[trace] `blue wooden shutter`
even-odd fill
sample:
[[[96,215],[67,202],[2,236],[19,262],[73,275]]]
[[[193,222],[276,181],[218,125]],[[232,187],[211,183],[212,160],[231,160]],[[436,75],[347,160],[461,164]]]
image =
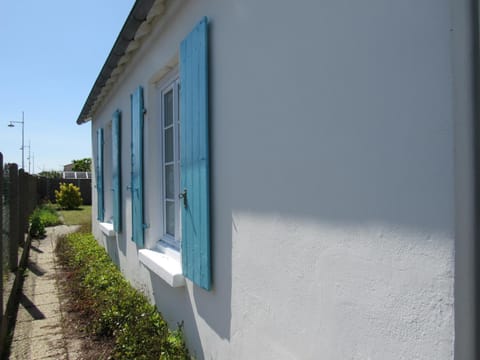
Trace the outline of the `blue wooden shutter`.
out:
[[[186,207],[182,205],[182,265],[184,275],[202,288],[209,290],[212,282],[211,267],[210,223],[209,194],[209,141],[208,118],[208,67],[207,18],[204,18],[181,43],[180,50],[180,64],[181,102],[180,106],[181,120],[181,188],[187,192]]]
[[[103,138],[103,128],[99,128],[97,131],[97,154],[96,165],[97,199],[97,218],[100,222],[104,220],[104,201],[103,168],[103,146],[104,142]]]
[[[112,174],[113,196],[113,222],[115,232],[120,232],[122,228],[121,219],[122,221],[121,190],[121,114],[118,109],[113,115],[112,124]]]
[[[131,149],[131,181],[132,203],[132,239],[139,247],[143,247],[144,241],[144,222],[143,169],[143,126],[144,116],[143,93],[143,88],[139,86],[131,96],[131,124],[132,128]]]

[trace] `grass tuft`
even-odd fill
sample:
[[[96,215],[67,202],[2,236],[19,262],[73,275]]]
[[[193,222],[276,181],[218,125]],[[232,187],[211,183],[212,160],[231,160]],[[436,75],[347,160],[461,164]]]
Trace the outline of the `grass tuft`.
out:
[[[58,211],[63,220],[64,225],[86,225],[90,227],[89,233],[91,230],[91,220],[92,222],[91,213],[91,206],[84,205],[79,208],[74,210],[60,210]]]
[[[38,216],[41,220],[45,226],[55,226],[61,224],[61,220],[60,220],[58,212],[56,210],[55,205],[54,205],[50,203],[46,203],[37,207],[32,215],[33,216]]]

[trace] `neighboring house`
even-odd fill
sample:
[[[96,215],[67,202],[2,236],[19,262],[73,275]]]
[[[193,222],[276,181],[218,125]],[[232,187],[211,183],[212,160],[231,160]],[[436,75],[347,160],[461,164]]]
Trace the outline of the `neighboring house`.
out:
[[[64,172],[68,172],[73,171],[74,164],[73,163],[69,163],[71,164],[64,165],[64,169],[63,170]]]
[[[91,172],[79,171],[73,171],[74,164],[72,163],[70,164],[64,165],[62,174],[62,178],[65,179],[91,179]]]
[[[232,0],[156,1],[136,2],[76,122],[91,122],[95,176],[93,232],[128,279],[149,296],[173,328],[183,321],[186,342],[197,359],[431,359],[475,359],[475,292],[476,184],[474,180],[475,114],[477,45],[476,12],[469,10],[477,1],[373,1],[274,1]]]

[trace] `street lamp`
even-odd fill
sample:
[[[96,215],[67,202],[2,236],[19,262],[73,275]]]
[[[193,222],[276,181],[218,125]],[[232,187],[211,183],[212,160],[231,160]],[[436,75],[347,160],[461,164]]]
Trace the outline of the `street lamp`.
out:
[[[28,153],[26,159],[27,161],[28,159],[28,173],[31,173],[31,146],[30,139],[28,145],[25,145],[24,148],[28,148]]]
[[[22,148],[21,146],[22,154],[22,169],[25,170],[24,163],[24,147],[25,149],[24,142],[24,113],[22,110],[22,121],[10,121],[8,127],[15,127],[14,123],[21,124],[22,124]]]

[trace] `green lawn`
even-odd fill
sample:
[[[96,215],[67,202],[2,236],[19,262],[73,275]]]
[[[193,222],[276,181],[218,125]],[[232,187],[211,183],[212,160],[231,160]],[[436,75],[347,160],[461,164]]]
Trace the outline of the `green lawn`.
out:
[[[71,210],[59,210],[58,213],[62,217],[64,225],[86,225],[91,227],[91,206],[84,205],[79,208],[81,209]]]

